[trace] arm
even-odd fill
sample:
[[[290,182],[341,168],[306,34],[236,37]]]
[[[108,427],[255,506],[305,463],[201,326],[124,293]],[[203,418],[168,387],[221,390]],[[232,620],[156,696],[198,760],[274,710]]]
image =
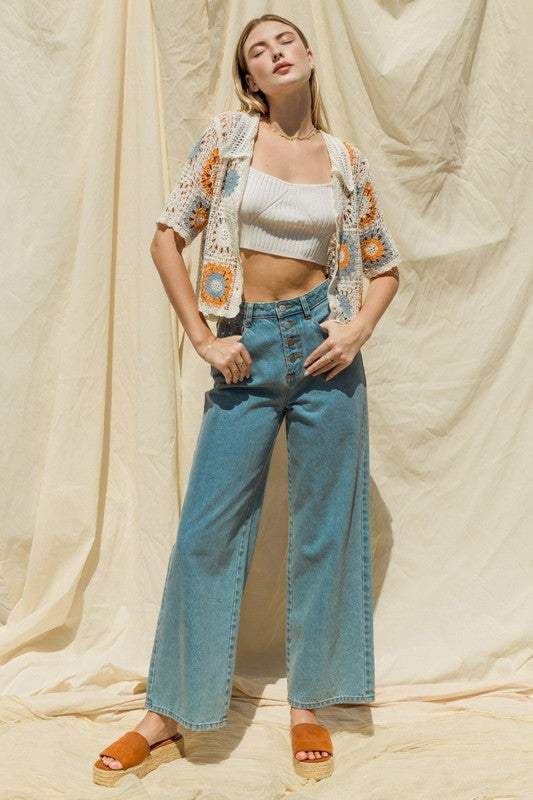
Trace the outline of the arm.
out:
[[[349,324],[357,335],[357,340],[362,339],[362,343],[371,336],[376,325],[397,292],[399,284],[399,275],[397,267],[400,263],[400,254],[385,220],[381,200],[367,159],[363,156],[361,160],[362,172],[362,188],[358,219],[363,274],[370,280],[364,303],[356,316]]]
[[[185,245],[185,241],[182,236],[166,225],[159,222],[150,247],[151,256],[158,271],[167,295],[196,351],[203,357],[209,343],[214,338],[203,314],[199,311],[197,300],[182,255],[182,251]]]
[[[371,336],[377,323],[391,302],[398,289],[399,277],[397,266],[401,263],[400,255],[384,218],[381,202],[366,158],[362,156],[360,164],[362,176],[358,220],[362,267],[363,274],[368,278],[369,284],[364,302],[355,317],[345,324],[327,320],[322,324],[330,331],[327,340],[312,352],[305,361],[306,375],[312,373],[317,375],[328,371],[327,381],[351,363],[362,346]],[[325,362],[323,358],[328,353],[331,360]]]
[[[359,333],[358,339],[362,344],[368,340],[372,334],[377,323],[393,299],[398,289],[399,283],[399,273],[397,266],[377,276],[371,277],[363,305],[356,317],[346,325]]]
[[[196,351],[203,357],[213,336],[204,316],[199,310],[197,300],[182,255],[183,248],[189,245],[206,226],[210,211],[214,180],[219,162],[216,130],[212,120],[194,145],[178,177],[163,209],[156,220],[157,228],[150,247],[151,256],[158,271],[167,295]]]
[[[199,355],[222,372],[228,384],[249,377],[252,360],[245,346],[241,344],[239,336],[228,336],[218,340],[212,333],[202,312],[199,311],[197,300],[181,252],[185,244],[184,238],[165,224],[158,223],[158,227],[151,244],[150,251],[168,297],[192,343]],[[206,349],[213,343],[212,349]]]
[[[213,335],[200,308],[181,253],[207,225],[219,162],[218,139],[213,120],[194,145],[162,211],[156,220],[157,228],[150,247],[150,251],[168,297],[185,331],[199,355],[222,372],[228,384],[249,376],[252,359],[238,336],[226,336],[220,339]]]

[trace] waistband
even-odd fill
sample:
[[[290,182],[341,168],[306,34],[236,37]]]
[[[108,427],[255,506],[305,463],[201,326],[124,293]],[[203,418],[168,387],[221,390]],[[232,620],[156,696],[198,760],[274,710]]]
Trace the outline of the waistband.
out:
[[[241,302],[239,314],[244,317],[245,324],[251,324],[253,317],[274,317],[283,318],[295,314],[303,312],[306,317],[310,316],[309,309],[321,303],[327,296],[330,281],[330,277],[325,280],[308,292],[296,297],[275,301],[258,302],[244,301]]]

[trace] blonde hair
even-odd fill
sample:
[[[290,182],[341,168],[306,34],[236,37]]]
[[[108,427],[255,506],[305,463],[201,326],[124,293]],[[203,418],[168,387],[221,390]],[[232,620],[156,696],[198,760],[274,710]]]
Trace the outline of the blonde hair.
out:
[[[278,21],[287,25],[295,30],[305,47],[310,48],[307,39],[299,27],[286,18],[273,14],[265,14],[260,17],[251,19],[244,28],[238,40],[234,56],[232,73],[234,82],[235,90],[241,106],[240,110],[250,113],[258,112],[266,116],[269,112],[267,99],[262,91],[253,92],[248,85],[245,78],[248,71],[244,55],[244,44],[251,31],[260,23],[264,21]],[[330,133],[329,122],[320,91],[319,83],[315,68],[313,68],[309,79],[311,98],[311,116],[313,125],[317,128]]]

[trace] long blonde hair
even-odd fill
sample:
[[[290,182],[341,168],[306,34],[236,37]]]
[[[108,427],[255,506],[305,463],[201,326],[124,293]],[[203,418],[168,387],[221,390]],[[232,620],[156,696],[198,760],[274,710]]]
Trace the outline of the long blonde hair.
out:
[[[251,30],[263,21],[277,21],[286,24],[295,30],[305,47],[310,48],[307,39],[299,27],[289,20],[275,14],[265,14],[260,17],[251,19],[244,28],[238,40],[234,56],[232,73],[234,82],[235,90],[241,106],[240,110],[250,113],[257,112],[268,116],[269,110],[267,99],[262,91],[252,92],[246,81],[245,76],[248,72],[244,55],[244,44]],[[313,68],[309,80],[311,99],[311,112],[312,124],[317,128],[330,133],[329,122],[320,91],[319,83],[316,72],[316,68]]]

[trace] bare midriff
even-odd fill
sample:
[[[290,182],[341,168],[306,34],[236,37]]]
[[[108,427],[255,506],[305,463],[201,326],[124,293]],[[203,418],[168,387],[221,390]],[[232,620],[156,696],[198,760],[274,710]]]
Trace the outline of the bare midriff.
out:
[[[326,279],[326,267],[313,262],[265,253],[240,247],[240,252],[243,269],[243,299],[249,302],[266,302],[290,299],[310,291]]]

